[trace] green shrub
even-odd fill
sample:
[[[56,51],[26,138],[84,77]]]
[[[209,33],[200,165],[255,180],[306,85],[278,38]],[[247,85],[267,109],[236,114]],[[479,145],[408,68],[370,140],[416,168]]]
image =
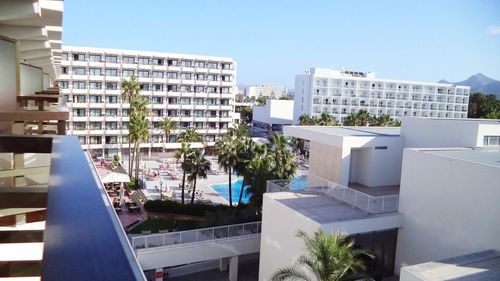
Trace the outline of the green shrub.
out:
[[[145,203],[144,207],[146,211],[151,212],[164,213],[185,215],[204,216],[208,212],[212,213],[217,211],[222,212],[229,209],[234,209],[236,208],[231,208],[227,205],[215,205],[193,204],[183,204],[175,201],[165,200],[166,201],[158,200],[150,200]],[[245,205],[238,208],[240,209],[246,209],[251,207]]]

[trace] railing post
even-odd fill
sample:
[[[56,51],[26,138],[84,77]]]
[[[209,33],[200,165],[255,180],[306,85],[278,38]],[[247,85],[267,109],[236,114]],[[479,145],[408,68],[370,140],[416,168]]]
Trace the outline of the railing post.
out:
[[[385,212],[385,198],[382,198],[382,212]]]
[[[148,236],[145,236],[145,248],[148,248],[149,247],[148,240]]]
[[[200,241],[199,240],[199,230],[196,230],[196,242]]]
[[[212,231],[212,239],[210,240],[214,240],[215,238],[215,229],[213,226]]]
[[[242,235],[246,234],[245,233],[245,224],[243,224],[242,227]]]
[[[179,244],[182,244],[182,232],[179,232]]]
[[[162,240],[163,240],[162,246],[165,246],[165,236],[167,235],[163,234],[162,236]]]
[[[227,226],[227,236],[229,239],[230,235],[229,230],[229,226]]]

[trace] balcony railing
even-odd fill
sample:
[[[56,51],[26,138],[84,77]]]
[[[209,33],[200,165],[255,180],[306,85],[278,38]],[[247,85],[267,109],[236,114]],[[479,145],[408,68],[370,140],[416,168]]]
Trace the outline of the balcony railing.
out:
[[[372,214],[386,213],[393,212],[397,212],[399,201],[399,195],[373,196],[362,192],[325,179],[323,178],[308,174],[305,179],[300,179],[307,182],[307,186],[306,190],[314,190],[358,208]],[[305,189],[298,189],[296,185],[296,181],[280,180],[267,181],[267,192],[282,192],[286,191],[293,192],[304,190]]]
[[[244,238],[261,235],[261,222],[251,222],[249,223],[237,224],[190,230],[167,233],[153,234],[134,236],[130,238],[133,249],[138,249],[170,246],[182,244],[187,244],[225,239],[225,240],[230,239],[231,240]]]

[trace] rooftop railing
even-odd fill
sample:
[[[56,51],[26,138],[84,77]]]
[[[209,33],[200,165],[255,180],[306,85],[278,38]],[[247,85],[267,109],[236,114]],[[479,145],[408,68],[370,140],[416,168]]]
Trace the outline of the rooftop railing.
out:
[[[250,237],[259,236],[261,232],[261,222],[252,222],[246,223],[229,225],[198,229],[165,233],[141,235],[130,237],[131,243],[133,249],[139,249],[180,245],[184,244],[186,245],[195,243],[211,241],[224,239],[225,240],[233,240],[246,238]]]
[[[293,185],[297,181],[281,180],[273,180],[267,182],[267,192],[285,192],[283,191],[295,192],[303,190],[314,190],[358,208],[372,214],[376,214],[393,212],[397,212],[399,201],[399,195],[394,195],[374,196],[362,192],[325,179],[308,173],[306,180],[307,183],[305,188],[300,189]]]

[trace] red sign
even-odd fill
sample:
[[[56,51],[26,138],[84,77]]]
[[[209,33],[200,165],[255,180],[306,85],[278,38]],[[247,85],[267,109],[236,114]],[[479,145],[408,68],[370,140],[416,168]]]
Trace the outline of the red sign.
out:
[[[156,278],[163,278],[163,271],[159,271],[157,272],[156,273]]]

